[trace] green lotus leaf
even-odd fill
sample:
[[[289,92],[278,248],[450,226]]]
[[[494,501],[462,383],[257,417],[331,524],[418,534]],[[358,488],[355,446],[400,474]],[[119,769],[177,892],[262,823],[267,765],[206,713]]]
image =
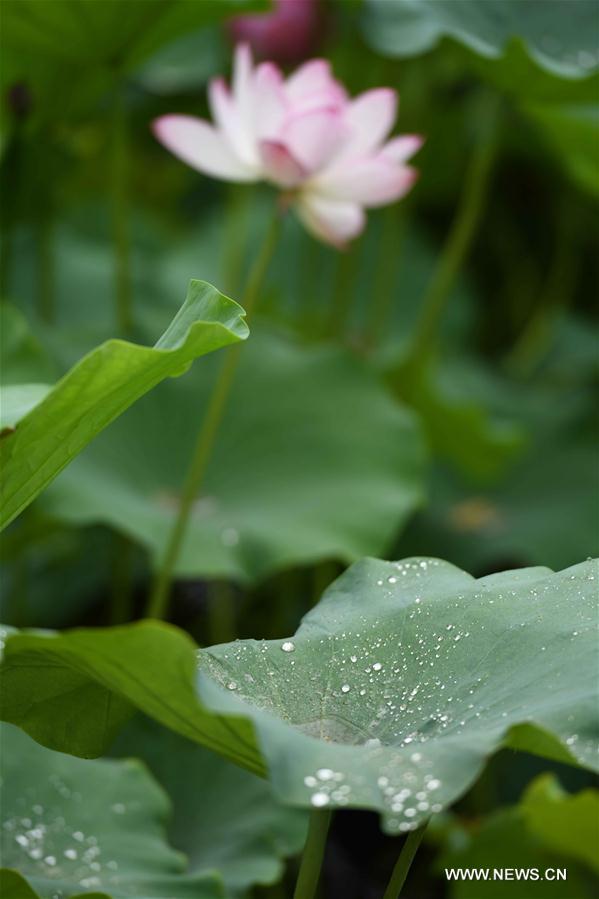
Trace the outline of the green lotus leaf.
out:
[[[443,826],[444,850],[437,864],[439,872],[446,868],[461,868],[521,871],[511,876],[518,884],[495,879],[453,882],[450,888],[451,899],[492,899],[505,896],[509,888],[517,891],[518,899],[591,899],[597,894],[597,848],[599,837],[599,793],[589,788],[571,796],[563,790],[553,775],[547,774],[536,778],[529,786],[518,804],[493,813],[483,820],[467,827],[451,816]],[[532,869],[538,872],[535,880],[528,874]]]
[[[448,36],[486,57],[500,57],[509,39],[520,38],[533,59],[548,70],[565,77],[580,77],[597,68],[599,62],[596,41],[596,5],[593,0],[577,0],[574,15],[570,0],[536,0],[530,3],[519,0],[487,0],[483,3],[468,0],[367,0],[364,17],[366,36],[374,48],[384,54],[402,57],[415,55],[433,48],[442,37]]]
[[[592,628],[596,617],[596,563],[586,562],[558,574],[541,568],[512,571],[477,580],[447,563],[423,558],[394,563],[368,559],[354,565],[330,587],[293,638],[274,641],[241,641],[200,651],[197,677],[201,706],[192,687],[197,664],[195,644],[175,627],[147,622],[119,628],[71,631],[59,635],[19,634],[7,638],[2,674],[2,716],[49,746],[81,755],[99,754],[134,706],[175,731],[218,752],[255,773],[268,774],[279,799],[297,806],[364,807],[380,811],[388,832],[406,831],[456,800],[478,776],[488,756],[505,746],[594,769],[599,725],[594,699],[597,644]]]
[[[224,896],[222,881],[215,873],[189,874],[185,856],[169,846],[166,840],[166,825],[170,809],[167,797],[142,764],[135,760],[82,760],[42,748],[11,725],[2,725],[1,847],[3,864],[24,876],[42,899],[88,895],[90,890],[118,899],[133,895],[149,899],[217,899]],[[23,898],[29,895],[16,877],[5,872],[4,876],[22,891]]]
[[[450,368],[436,365],[428,368],[415,367],[408,372],[401,365],[388,373],[395,390],[419,413],[429,442],[436,454],[449,461],[472,480],[485,482],[493,479],[505,469],[523,449],[525,438],[523,428],[504,414],[501,418],[486,409],[482,398],[477,397],[468,380],[472,381],[475,375],[464,376]],[[477,374],[480,381],[485,379],[486,371],[481,367]]]
[[[199,691],[204,703],[222,714],[248,716],[253,722],[276,792],[289,803],[319,807],[358,806],[380,810],[387,831],[408,831],[457,799],[478,776],[488,756],[504,745],[596,769],[599,723],[594,696],[598,646],[593,628],[596,621],[597,567],[590,561],[557,574],[541,568],[507,572],[477,580],[447,563],[428,559],[414,559],[396,563],[368,560],[357,563],[333,584],[291,639],[274,641],[241,641],[200,651]]]
[[[0,674],[0,719],[17,725],[48,748],[84,757],[99,756],[109,748],[116,734],[136,708],[182,736],[208,747],[258,775],[265,775],[264,761],[256,744],[251,723],[242,719],[234,720],[215,715],[201,706],[196,694],[197,646],[187,634],[171,625],[150,621],[119,627],[74,630],[62,632],[17,632],[12,627],[0,630],[4,651]]]
[[[173,806],[173,814],[169,830],[169,839],[173,846],[186,854],[191,873],[204,873],[210,870],[220,870],[227,889],[236,894],[256,884],[269,884],[280,880],[283,873],[283,859],[301,852],[305,841],[307,818],[305,811],[277,803],[268,782],[228,762],[218,755],[158,725],[146,717],[137,716],[118,736],[110,754],[120,757],[134,757],[142,760],[168,794]]]
[[[288,566],[334,557],[351,563],[363,555],[382,553],[422,498],[425,462],[423,442],[415,415],[396,402],[369,366],[343,350],[327,346],[308,348],[289,338],[257,328],[244,352],[206,474],[177,564],[178,576],[226,576],[247,582]],[[122,417],[61,476],[44,499],[44,509],[51,516],[72,524],[104,523],[122,531],[149,549],[155,559],[160,559],[177,511],[179,492],[219,362],[217,356],[177,385],[165,384]],[[144,451],[143,465],[138,462],[140,446]]]
[[[181,35],[197,29],[208,23],[248,10],[264,8],[263,0],[205,0],[201,4],[190,0],[136,0],[135,4],[126,0],[112,0],[106,3],[96,3],[91,0],[54,0],[50,5],[44,0],[3,0],[3,34],[5,50],[26,59],[34,55],[55,63],[84,66],[101,63],[118,71],[133,67],[158,48]]]
[[[597,854],[599,843],[599,791],[592,789],[587,789],[571,796],[561,787],[555,776],[548,774],[536,779],[528,788],[521,802],[521,809],[531,832],[549,848],[577,859],[599,873],[599,858]]]
[[[0,521],[3,527],[16,517],[97,434],[141,396],[165,378],[180,374],[188,368],[194,358],[246,338],[248,333],[241,307],[205,282],[191,281],[185,303],[154,347],[139,346],[120,340],[110,340],[91,351],[72,368],[32,407],[28,407],[22,394],[20,400],[24,416],[3,431],[0,446],[2,507]]]

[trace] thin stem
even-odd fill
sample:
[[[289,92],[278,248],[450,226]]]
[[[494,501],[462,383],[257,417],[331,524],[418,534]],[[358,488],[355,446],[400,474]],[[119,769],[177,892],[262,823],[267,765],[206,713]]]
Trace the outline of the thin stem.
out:
[[[315,809],[310,814],[308,833],[302,856],[298,877],[294,894],[294,899],[312,899],[316,894],[319,879],[325,850],[327,836],[331,820],[332,814],[331,810]]]
[[[456,214],[436,268],[423,301],[421,315],[415,331],[409,356],[411,361],[415,361],[423,354],[428,354],[434,347],[439,327],[452,287],[470,248],[484,205],[496,148],[496,126],[497,110],[494,101],[485,111],[488,118],[473,152]]]
[[[383,899],[398,899],[406,879],[412,863],[423,837],[428,822],[419,828],[409,833],[403,845],[397,862],[394,868],[384,894]]]
[[[228,188],[226,204],[227,235],[224,248],[222,262],[222,273],[224,289],[229,296],[235,296],[240,287],[241,275],[245,259],[244,247],[247,243],[246,239],[248,226],[248,192],[240,189],[238,184],[230,184]]]
[[[167,611],[173,574],[185,536],[193,504],[202,485],[206,470],[234,381],[242,344],[237,344],[225,352],[223,362],[198,434],[189,469],[182,491],[178,513],[168,538],[164,555],[154,581],[146,613],[149,617],[164,618]],[[242,302],[247,316],[251,315],[261,286],[274,250],[279,230],[279,216],[275,215],[267,232],[262,247],[251,268]]]
[[[130,331],[133,323],[132,312],[132,293],[130,263],[129,201],[129,138],[126,106],[123,86],[119,86],[115,93],[112,122],[111,173],[112,224],[114,255],[115,313],[119,331],[126,333]]]

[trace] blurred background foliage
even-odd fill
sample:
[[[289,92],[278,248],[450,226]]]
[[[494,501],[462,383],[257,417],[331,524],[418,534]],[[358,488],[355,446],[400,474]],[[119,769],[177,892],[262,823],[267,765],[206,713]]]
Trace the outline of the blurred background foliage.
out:
[[[171,618],[204,644],[238,636],[286,636],[328,583],[351,561],[367,554],[396,559],[412,554],[440,556],[477,575],[538,563],[559,569],[596,553],[599,525],[596,391],[598,370],[596,315],[599,172],[599,15],[592,1],[363,0],[307,1],[313,18],[294,44],[285,30],[253,38],[259,50],[288,64],[322,53],[352,93],[385,83],[401,93],[399,130],[425,134],[418,186],[404,203],[370,213],[367,232],[343,253],[316,244],[291,217],[286,219],[236,385],[179,566]],[[269,10],[263,0],[3,0],[1,84],[2,293],[11,325],[2,328],[4,383],[51,383],[83,354],[109,336],[153,343],[181,304],[190,277],[203,278],[237,300],[275,196],[268,188],[240,187],[206,179],[169,155],[150,135],[151,119],[168,111],[206,115],[206,81],[230,69],[232,37],[247,34],[232,16]],[[141,614],[153,565],[172,520],[190,448],[218,360],[206,358],[180,379],[161,385],[106,430],[11,527],[2,541],[2,619],[18,627],[62,627],[124,621]],[[536,781],[519,800],[531,775],[552,766],[501,753],[454,816],[436,830],[412,876],[413,896],[473,896],[466,888],[430,878],[433,852],[468,865],[497,845],[516,841],[527,860],[557,851],[531,823],[540,802],[557,801],[548,780]],[[338,816],[329,853],[329,896],[377,896],[393,843],[361,812],[357,851],[354,812]],[[255,876],[228,884],[236,892],[280,876],[279,863],[271,860]],[[562,769],[562,784],[573,791],[587,785],[586,775]],[[589,874],[581,857],[576,896],[591,895]],[[179,803],[171,772],[154,770]],[[274,857],[298,850],[296,831]],[[136,754],[134,729],[118,751]]]

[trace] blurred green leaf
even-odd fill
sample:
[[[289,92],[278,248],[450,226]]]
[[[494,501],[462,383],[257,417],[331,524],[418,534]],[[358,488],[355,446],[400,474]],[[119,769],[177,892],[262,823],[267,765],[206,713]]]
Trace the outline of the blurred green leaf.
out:
[[[3,48],[12,53],[23,54],[26,59],[34,54],[50,60],[61,59],[86,67],[103,63],[121,68],[128,68],[136,64],[160,46],[187,32],[192,31],[208,23],[248,10],[266,8],[266,3],[259,0],[203,0],[199,3],[194,0],[105,0],[99,3],[94,0],[53,0],[52,4],[44,0],[3,0]]]
[[[399,367],[389,374],[391,382],[397,391],[419,414],[430,444],[436,455],[450,462],[472,481],[488,481],[496,478],[521,451],[525,443],[525,433],[520,425],[507,415],[498,416],[484,406],[478,386],[472,384],[472,375],[447,365],[434,363],[430,366]],[[485,372],[486,381],[490,376]]]
[[[597,852],[599,844],[599,792],[589,788],[573,796],[564,791],[555,777],[549,774],[540,777],[531,784],[522,799],[521,808],[530,831],[549,848],[579,860],[599,872],[599,858]]]
[[[255,884],[268,884],[279,880],[283,873],[283,858],[299,853],[305,841],[307,819],[305,811],[278,804],[273,797],[268,782],[226,761],[218,755],[157,725],[149,719],[137,716],[119,736],[111,754],[121,757],[137,757],[146,763],[156,779],[167,792],[173,805],[173,817],[169,832],[170,842],[188,856],[190,872],[195,873],[217,870],[221,872],[227,888],[237,893]]]
[[[597,30],[597,8],[594,0],[577,0],[574,13],[570,0],[535,0],[529,3],[518,0],[450,0],[367,0],[363,19],[366,36],[375,49],[385,54],[402,57],[415,55],[432,49],[443,36],[449,36],[486,57],[500,57],[508,38],[520,37],[525,43],[532,58],[548,70],[565,77],[580,77],[599,65],[596,42]]]
[[[248,331],[241,308],[204,282],[192,281],[184,304],[154,348],[138,346],[118,340],[108,341],[95,349],[74,366],[27,414],[4,433],[0,442],[2,465],[1,485],[3,501],[1,520],[3,527],[23,510],[74,457],[108,424],[141,396],[166,377],[177,375],[186,370],[194,358],[246,338]]]
[[[579,104],[596,102],[599,88],[599,71],[580,78],[563,78],[554,72],[540,66],[527,52],[525,43],[518,38],[513,38],[506,43],[502,56],[498,58],[486,58],[466,49],[463,50],[464,58],[475,72],[503,92],[511,96],[514,101],[519,104],[526,102],[545,104]]]
[[[212,899],[224,897],[222,883],[215,873],[188,874],[185,856],[171,848],[166,841],[166,824],[170,810],[167,798],[141,763],[135,760],[119,761],[113,760],[85,761],[44,749],[11,726],[2,725],[2,826],[1,837],[3,861],[27,877],[42,899],[54,899],[58,891],[61,896],[89,896],[91,889],[106,891],[114,899],[135,895],[150,899]],[[6,899],[16,899],[14,894],[5,892]]]
[[[233,15],[267,7],[264,0],[129,0],[3,0],[2,11],[3,60],[1,83],[6,91],[17,85],[29,95],[28,128],[43,121],[51,127],[75,114],[86,114],[106,92],[114,88],[124,74],[133,71],[156,52],[178,38]]]
[[[242,580],[257,579],[286,566],[330,558],[352,561],[364,554],[382,552],[422,499],[425,458],[418,424],[411,413],[394,400],[372,370],[351,353],[326,346],[308,348],[291,339],[258,329],[243,353],[240,368],[177,565],[179,576],[227,576]],[[173,390],[169,384],[126,415],[58,481],[43,503],[47,513],[70,524],[102,522],[127,533],[159,558],[177,510],[178,493],[213,381],[193,372]]]

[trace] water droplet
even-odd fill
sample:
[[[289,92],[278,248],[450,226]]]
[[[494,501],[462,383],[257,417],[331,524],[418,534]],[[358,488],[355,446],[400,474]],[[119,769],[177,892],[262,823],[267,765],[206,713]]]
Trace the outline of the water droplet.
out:
[[[329,803],[329,797],[326,793],[322,792],[318,792],[313,794],[311,798],[311,804],[315,807],[323,807]]]
[[[283,652],[290,653],[295,651],[295,647],[294,643],[290,641],[286,641],[281,645],[281,649]]]
[[[350,690],[350,685],[348,684],[343,684],[341,687],[342,694],[343,693],[348,693]]]

